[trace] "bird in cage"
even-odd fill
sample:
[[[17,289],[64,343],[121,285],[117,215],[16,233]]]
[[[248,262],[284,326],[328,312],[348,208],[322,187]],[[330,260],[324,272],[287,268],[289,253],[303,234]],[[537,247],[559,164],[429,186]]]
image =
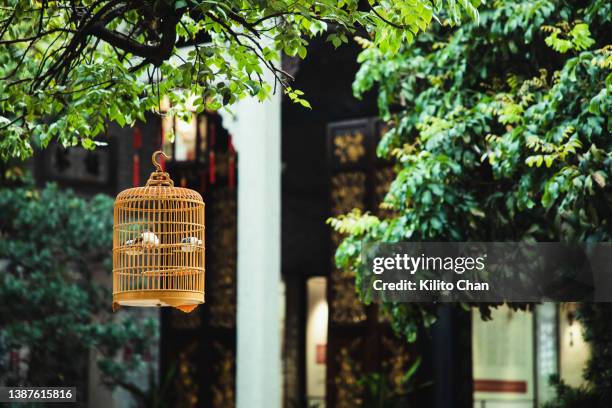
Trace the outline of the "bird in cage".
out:
[[[136,187],[125,190],[118,194],[114,205],[113,278],[113,310],[120,306],[155,307],[173,307],[188,313],[204,302],[205,274],[204,245],[204,202],[199,192],[190,189],[174,187],[174,183],[156,159],[158,155],[163,155],[162,151],[157,151],[151,156],[155,169],[144,187]]]
[[[159,239],[155,233],[148,231],[144,231],[146,232],[141,233],[139,237],[134,239],[128,239],[124,244],[130,248],[125,252],[129,255],[140,255],[143,251],[143,247],[147,246],[147,247],[159,245]]]
[[[195,251],[198,247],[202,245],[202,240],[197,238],[198,237],[186,237],[181,240],[181,250],[184,252],[191,252]]]

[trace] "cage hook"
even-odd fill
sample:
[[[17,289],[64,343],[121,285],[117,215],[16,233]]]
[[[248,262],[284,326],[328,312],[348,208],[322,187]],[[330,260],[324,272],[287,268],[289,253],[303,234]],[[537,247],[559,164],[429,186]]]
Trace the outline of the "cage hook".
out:
[[[164,157],[166,159],[170,159],[170,157],[166,155],[163,151],[159,150],[157,151],[155,151],[152,155],[152,162],[156,169],[156,171],[161,172],[162,170],[161,164],[156,160],[156,156],[160,155]]]

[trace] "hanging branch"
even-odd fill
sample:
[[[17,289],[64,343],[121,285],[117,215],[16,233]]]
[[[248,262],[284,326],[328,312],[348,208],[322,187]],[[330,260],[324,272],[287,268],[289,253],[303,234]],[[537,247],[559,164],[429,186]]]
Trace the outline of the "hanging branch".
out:
[[[68,146],[79,142],[92,147],[91,139],[104,129],[109,120],[126,126],[156,107],[157,90],[180,103],[178,93],[196,94],[198,108],[217,110],[247,96],[264,100],[280,86],[294,102],[309,107],[301,91],[289,88],[292,77],[281,68],[281,54],[306,58],[308,43],[316,36],[327,35],[327,39],[335,48],[345,43],[359,30],[360,35],[369,36],[373,45],[394,53],[432,20],[432,9],[442,3],[432,0],[373,0],[369,9],[361,9],[359,0],[322,2],[317,0],[279,0],[274,2],[211,0],[82,0],[38,1],[17,0],[10,6],[0,6],[0,129],[6,137],[0,138],[0,158],[17,153],[24,158],[32,154],[32,139],[45,145],[55,137]],[[152,77],[147,83],[144,72],[152,67],[164,81],[156,84]],[[450,9],[454,13],[471,2],[460,2],[461,6]],[[269,70],[272,79],[268,80],[263,70]],[[194,50],[183,49],[189,44]]]

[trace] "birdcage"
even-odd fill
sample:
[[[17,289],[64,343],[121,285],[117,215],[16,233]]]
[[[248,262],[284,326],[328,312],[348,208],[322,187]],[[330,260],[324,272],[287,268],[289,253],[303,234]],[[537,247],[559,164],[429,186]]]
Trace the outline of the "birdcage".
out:
[[[166,156],[160,151],[156,151],[151,158],[156,169],[151,175],[145,187],[131,188],[123,191],[117,196],[114,206],[113,251],[113,311],[120,306],[172,306],[188,313],[204,301],[205,277],[205,236],[204,203],[200,194],[194,190],[175,187],[168,173],[163,172],[155,157],[160,154]]]

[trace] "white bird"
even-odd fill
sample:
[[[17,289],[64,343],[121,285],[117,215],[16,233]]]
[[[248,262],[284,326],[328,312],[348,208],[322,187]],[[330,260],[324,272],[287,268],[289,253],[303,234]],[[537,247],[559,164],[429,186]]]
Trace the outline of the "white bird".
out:
[[[154,246],[159,245],[159,239],[154,233],[149,231],[144,231],[146,232],[141,233],[139,237],[134,239],[128,239],[125,243],[125,245],[131,247],[126,250],[126,254],[131,255],[140,255],[143,251],[143,246]]]
[[[141,235],[143,245],[159,245],[159,238],[154,233],[149,231],[144,231]]]
[[[202,246],[202,240],[201,240],[196,237],[186,237],[188,238],[183,238],[181,241],[182,247],[181,245],[181,250],[184,252],[192,252],[196,250],[198,246]]]

